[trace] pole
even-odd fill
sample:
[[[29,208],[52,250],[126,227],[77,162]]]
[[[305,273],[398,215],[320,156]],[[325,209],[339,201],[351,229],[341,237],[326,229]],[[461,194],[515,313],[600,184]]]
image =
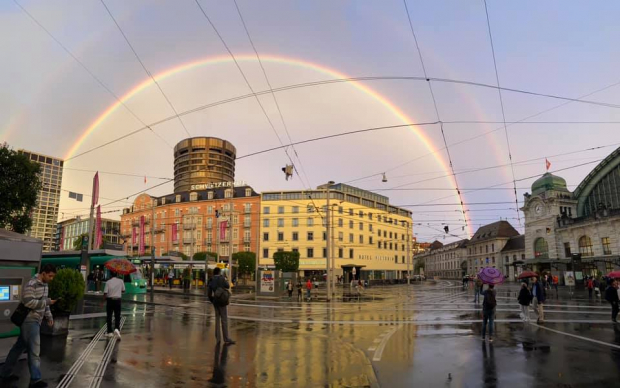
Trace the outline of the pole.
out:
[[[327,278],[326,282],[327,286],[327,301],[329,302],[332,296],[331,291],[332,276],[331,263],[331,244],[330,215],[331,211],[330,206],[330,187],[328,182],[326,194],[327,194],[326,203],[326,256]]]
[[[155,248],[154,227],[155,203],[154,205],[153,200],[151,197],[151,205],[152,213],[151,211],[150,233],[151,255],[151,261],[150,268],[151,266],[150,275],[150,291],[151,301],[154,297],[154,276],[155,254]]]
[[[259,289],[259,273],[258,275],[259,269],[259,261],[262,254],[260,247],[261,234],[260,233],[260,221],[261,203],[259,200],[257,212],[258,216],[256,220],[257,225],[256,246],[257,249],[255,263],[255,272],[254,276],[255,278],[255,294],[258,295]]]
[[[92,250],[93,248],[93,243],[94,221],[94,208],[95,202],[94,204],[95,194],[95,180],[93,180],[92,195],[91,206],[90,210],[89,223],[88,247],[88,251]]]
[[[407,282],[408,286],[410,284],[411,274],[410,268],[411,266],[411,251],[410,247],[411,239],[409,234],[410,232],[411,226],[409,222],[406,223],[407,233]]]
[[[331,241],[330,250],[331,259],[332,275],[332,295],[335,295],[336,291],[335,270],[336,264],[335,266],[334,243],[334,212],[332,208],[330,210],[330,243]],[[331,207],[336,206],[334,203]]]

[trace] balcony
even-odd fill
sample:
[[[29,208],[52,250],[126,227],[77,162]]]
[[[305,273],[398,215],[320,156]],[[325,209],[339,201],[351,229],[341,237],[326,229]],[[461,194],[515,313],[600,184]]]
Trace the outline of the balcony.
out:
[[[251,209],[247,208],[244,209],[244,214],[249,214],[251,213]]]
[[[244,237],[243,242],[245,243],[249,243],[251,242],[251,238],[249,237]]]
[[[191,230],[196,229],[197,225],[198,224],[192,223],[188,224],[183,224],[183,229],[186,230]]]
[[[244,222],[244,228],[251,228],[251,223],[249,222]]]
[[[213,228],[212,224],[207,224],[206,227],[206,229],[211,230]]]
[[[196,243],[197,239],[192,237],[193,238],[183,238],[183,244],[192,244]]]
[[[179,245],[179,240],[173,240],[172,243],[174,245]]]

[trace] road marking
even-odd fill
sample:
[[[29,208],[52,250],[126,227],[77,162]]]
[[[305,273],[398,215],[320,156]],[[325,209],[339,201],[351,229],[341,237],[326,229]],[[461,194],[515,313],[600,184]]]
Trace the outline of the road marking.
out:
[[[382,354],[388,342],[391,337],[398,329],[398,327],[394,327],[387,332],[385,337],[381,341],[375,352],[374,356],[373,357],[373,361],[380,361],[382,356]]]
[[[64,388],[69,386],[73,380],[75,376],[79,371],[83,365],[85,361],[106,331],[107,325],[108,324],[104,324],[100,330],[96,334],[88,345],[61,380],[57,387],[60,388]]]
[[[100,362],[91,380],[89,387],[96,388],[100,386],[106,369],[109,363],[115,345],[118,337],[114,336],[107,344]],[[120,330],[123,327],[127,317],[122,317],[120,324]]]
[[[370,347],[368,349],[369,352],[374,352],[376,349],[376,347],[374,346]]]
[[[620,346],[589,338],[561,331],[553,329],[533,323],[529,323],[533,326],[553,332],[564,335],[583,340],[610,347],[618,349],[620,349]],[[610,322],[608,321],[604,321],[608,323]],[[545,321],[548,322],[550,321]]]

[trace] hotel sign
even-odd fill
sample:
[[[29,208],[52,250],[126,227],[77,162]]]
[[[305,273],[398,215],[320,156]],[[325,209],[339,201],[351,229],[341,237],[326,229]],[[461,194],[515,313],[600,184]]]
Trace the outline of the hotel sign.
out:
[[[237,181],[233,182],[227,181],[229,182],[216,182],[205,184],[200,184],[192,185],[190,186],[190,190],[205,190],[219,188],[227,188],[234,187],[247,186],[247,183],[244,181]]]

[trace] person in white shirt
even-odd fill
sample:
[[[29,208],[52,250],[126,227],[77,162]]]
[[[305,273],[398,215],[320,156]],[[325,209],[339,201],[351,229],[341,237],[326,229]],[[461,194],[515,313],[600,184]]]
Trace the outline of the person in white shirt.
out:
[[[107,337],[112,337],[114,334],[120,342],[121,337],[120,332],[121,308],[121,299],[122,295],[125,291],[124,281],[120,278],[114,276],[105,283],[104,294],[107,304],[106,308],[107,318]],[[112,330],[112,313],[114,313],[115,323],[114,330]]]

